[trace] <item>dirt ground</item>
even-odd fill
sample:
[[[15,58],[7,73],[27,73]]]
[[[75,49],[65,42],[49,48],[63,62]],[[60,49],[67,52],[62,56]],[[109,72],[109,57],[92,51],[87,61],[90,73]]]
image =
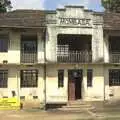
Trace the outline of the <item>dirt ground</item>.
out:
[[[108,103],[102,102],[95,102],[89,103],[93,106],[89,108],[91,109],[86,108],[86,107],[82,109],[81,108],[77,111],[71,110],[66,110],[52,109],[48,109],[47,111],[39,109],[31,109],[13,110],[3,110],[5,111],[0,110],[0,120],[120,120],[120,101],[117,102],[113,103],[112,104],[107,102]]]
[[[120,109],[115,109],[107,108],[105,109],[101,108],[97,110],[95,109],[90,110],[84,109],[82,109],[82,110],[78,112],[70,111],[66,111],[50,110],[45,111],[41,110],[20,110],[14,111],[16,110],[4,111],[0,111],[0,120],[120,120]]]

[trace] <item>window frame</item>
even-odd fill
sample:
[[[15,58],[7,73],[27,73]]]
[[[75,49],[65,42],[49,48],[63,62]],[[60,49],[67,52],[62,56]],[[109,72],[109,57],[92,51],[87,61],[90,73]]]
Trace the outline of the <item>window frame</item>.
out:
[[[0,76],[0,83],[0,88],[8,88],[8,70],[0,70],[0,75],[1,75],[2,72],[2,76]]]
[[[64,69],[59,69],[58,72],[58,88],[63,88],[64,86]],[[59,75],[62,74],[62,76]]]
[[[31,69],[29,70],[28,69],[27,70],[25,69],[25,70],[22,70],[20,71],[20,86],[21,88],[37,88],[38,87],[38,70],[37,69]],[[34,79],[33,79],[34,78]],[[34,81],[33,81],[34,80]]]
[[[0,42],[2,46],[2,48],[0,45],[0,52],[5,53],[3,52],[8,52],[9,44],[9,35],[7,34],[0,34]]]
[[[87,69],[87,87],[92,87],[93,85],[93,69]]]
[[[120,69],[109,69],[109,86],[120,86]]]
[[[36,34],[34,35],[21,35],[21,52],[24,53],[36,53],[37,55],[38,47],[38,39]]]

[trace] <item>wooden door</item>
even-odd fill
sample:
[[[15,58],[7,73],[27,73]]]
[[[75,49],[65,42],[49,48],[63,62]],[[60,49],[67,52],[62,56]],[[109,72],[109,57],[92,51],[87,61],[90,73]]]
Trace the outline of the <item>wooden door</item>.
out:
[[[73,75],[73,70],[69,70],[68,73],[68,100],[75,100],[75,81]]]
[[[82,98],[81,93],[82,83],[82,79],[83,75],[82,74],[82,70],[69,70],[68,73],[68,100],[72,100],[81,99]]]

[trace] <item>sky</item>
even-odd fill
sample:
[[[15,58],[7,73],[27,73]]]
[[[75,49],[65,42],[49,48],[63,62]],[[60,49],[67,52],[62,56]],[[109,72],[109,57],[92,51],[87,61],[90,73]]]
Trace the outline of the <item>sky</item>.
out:
[[[62,8],[66,5],[81,5],[85,6],[86,9],[91,9],[95,11],[103,11],[103,7],[101,5],[101,0],[11,0],[13,8],[13,10],[18,9],[40,9],[51,10],[55,10],[57,8]]]

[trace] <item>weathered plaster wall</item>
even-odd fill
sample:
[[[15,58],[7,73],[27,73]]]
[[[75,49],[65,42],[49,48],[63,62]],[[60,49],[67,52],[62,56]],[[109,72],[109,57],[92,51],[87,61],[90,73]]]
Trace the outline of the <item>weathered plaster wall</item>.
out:
[[[77,69],[81,69],[83,70],[83,74],[82,89],[82,99],[88,101],[96,100],[101,101],[99,100],[104,100],[104,85],[103,66],[99,67],[99,65],[84,65],[76,64],[78,65],[72,64],[63,64],[59,65],[48,65],[47,68],[47,78],[46,82],[47,87],[46,91],[47,95],[47,102],[50,103],[57,102],[55,103],[67,102],[68,100],[68,70],[71,69],[76,69],[77,66]],[[65,74],[64,79],[64,87],[62,88],[58,88],[58,76],[57,76],[59,68],[60,69],[64,69]],[[93,69],[93,86],[91,87],[87,87],[87,69]]]
[[[120,69],[120,67],[119,66],[111,65],[106,65],[104,68],[104,72],[105,86],[105,99],[108,100],[120,100],[120,86],[109,86],[109,69]]]
[[[24,66],[22,67],[13,66],[11,67],[1,67],[0,69],[5,70],[3,69],[8,70],[8,88],[0,88],[0,97],[12,97],[12,91],[15,91],[17,97],[19,98],[21,96],[25,96],[25,100],[32,100],[33,98],[33,96],[38,96],[38,98],[40,102],[44,102],[44,82],[43,78],[44,74],[43,72],[43,68],[42,66],[36,67],[30,67],[32,68],[28,67],[30,68]],[[28,70],[33,69],[37,69],[38,71],[38,87],[34,88],[21,88],[20,85],[20,70],[24,70],[25,68],[25,70],[30,69]]]
[[[20,49],[21,45],[21,36],[23,33],[19,31],[17,31],[9,30],[8,34],[9,38],[8,43],[8,52],[1,52],[0,55],[0,63],[3,63],[4,60],[7,60],[8,62],[8,64],[20,64],[20,57],[21,47]],[[37,40],[38,46],[37,44],[38,50],[38,63],[44,63],[44,40],[43,33],[40,31],[35,31],[37,32],[33,31],[29,31],[23,34],[30,34],[32,33],[37,34]],[[4,31],[3,35],[5,33]]]
[[[81,7],[66,7],[65,9],[61,10],[58,9],[55,14],[48,14],[47,20],[48,19],[52,21],[52,20],[56,20],[56,24],[50,23],[47,26],[47,35],[46,50],[47,52],[46,57],[49,62],[55,62],[57,61],[56,57],[57,39],[57,35],[60,34],[72,34],[87,35],[91,35],[92,37],[92,51],[93,57],[92,55],[93,62],[103,62],[104,58],[103,53],[103,23],[102,16],[97,14],[95,14],[91,11],[87,11],[85,10]],[[65,25],[65,23],[61,24],[60,19],[61,18],[80,18],[89,19],[89,26],[88,24],[84,25],[74,24],[68,24],[67,21]],[[54,15],[54,17],[49,17],[52,16]]]
[[[8,63],[16,63],[16,64],[20,63],[20,32],[10,31],[9,36],[9,42],[8,55]]]
[[[91,87],[87,87],[86,90],[85,96],[85,100],[91,101],[95,101],[93,100],[98,101],[96,100],[100,101],[98,100],[104,100],[104,69],[103,65],[91,65],[87,68],[93,69],[93,86]],[[87,81],[87,72],[85,75],[85,81]]]

